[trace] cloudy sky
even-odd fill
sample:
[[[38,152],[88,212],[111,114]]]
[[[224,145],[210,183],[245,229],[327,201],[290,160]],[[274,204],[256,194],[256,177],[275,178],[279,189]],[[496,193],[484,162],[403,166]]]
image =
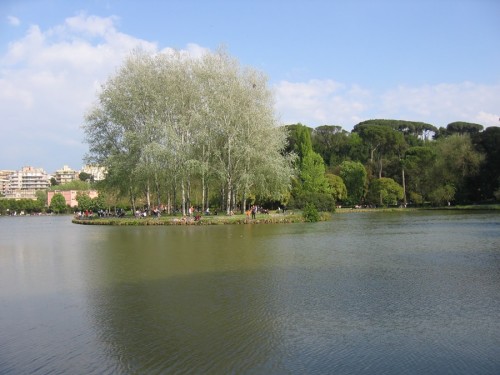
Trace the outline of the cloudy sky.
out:
[[[244,65],[252,66],[267,74],[276,99],[276,111],[283,124],[300,122],[311,127],[327,124],[340,126],[349,131],[360,121],[376,118],[386,118],[428,122],[439,127],[454,121],[467,121],[489,126],[500,126],[500,1],[496,0],[231,0],[144,0],[140,1],[124,0],[1,0],[0,5],[0,120],[1,127],[0,169],[18,169],[26,165],[41,167],[50,173],[66,165],[80,170],[87,149],[81,128],[84,115],[96,98],[100,87],[120,65],[131,50],[137,47],[153,52],[171,49],[186,50],[194,56],[223,46]]]

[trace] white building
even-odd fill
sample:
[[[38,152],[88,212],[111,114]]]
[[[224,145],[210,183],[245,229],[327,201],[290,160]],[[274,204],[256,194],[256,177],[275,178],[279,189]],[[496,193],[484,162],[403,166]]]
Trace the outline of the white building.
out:
[[[62,169],[56,170],[54,177],[58,185],[63,185],[70,182],[77,180],[79,176],[79,172],[72,169],[66,165],[64,165]]]
[[[105,179],[106,171],[104,167],[97,166],[93,165],[86,165],[82,168],[82,172],[84,172],[92,176],[94,181],[100,181]]]
[[[18,171],[15,171],[8,176],[8,180],[5,189],[5,198],[18,199],[24,198],[31,199],[36,199],[36,190],[46,190],[50,185],[50,176],[41,168],[36,168],[29,166],[27,166]]]
[[[5,195],[6,190],[9,180],[9,176],[16,172],[13,170],[0,170],[0,194]]]

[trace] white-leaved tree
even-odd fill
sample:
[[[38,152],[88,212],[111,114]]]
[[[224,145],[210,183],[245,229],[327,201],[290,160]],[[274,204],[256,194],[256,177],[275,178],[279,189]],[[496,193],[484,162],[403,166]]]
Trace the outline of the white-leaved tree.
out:
[[[105,83],[96,103],[86,116],[84,128],[89,149],[87,161],[108,168],[108,185],[129,195],[135,211],[136,199],[142,195],[149,209],[152,203],[151,194],[155,193],[158,206],[163,199],[175,203],[178,190],[183,214],[191,203],[191,192],[194,180],[201,191],[202,207],[208,207],[209,191],[224,191],[223,205],[227,213],[231,212],[239,201],[245,209],[247,197],[252,194],[276,199],[286,194],[290,187],[293,155],[285,155],[286,136],[285,129],[279,126],[273,109],[273,97],[264,75],[254,69],[241,67],[237,60],[222,51],[208,53],[197,60],[180,53],[159,54],[152,56],[137,51],[130,55],[118,72]]]

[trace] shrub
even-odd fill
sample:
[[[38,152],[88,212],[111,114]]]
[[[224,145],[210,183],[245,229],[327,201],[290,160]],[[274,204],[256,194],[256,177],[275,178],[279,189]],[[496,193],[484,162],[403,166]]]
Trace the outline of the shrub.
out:
[[[313,204],[309,203],[307,203],[304,208],[303,211],[303,216],[305,221],[308,222],[316,222],[320,220],[320,216],[317,209]]]
[[[335,201],[332,195],[327,193],[302,192],[292,197],[289,203],[289,207],[301,209],[305,208],[307,204],[313,205],[317,210],[321,211],[334,212],[335,210]]]

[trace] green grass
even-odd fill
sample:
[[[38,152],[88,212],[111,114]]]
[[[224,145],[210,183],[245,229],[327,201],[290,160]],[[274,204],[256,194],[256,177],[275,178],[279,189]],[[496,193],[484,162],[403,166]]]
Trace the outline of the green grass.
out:
[[[84,219],[73,218],[72,222],[77,224],[90,225],[128,225],[132,226],[155,225],[219,225],[242,224],[267,224],[290,223],[303,223],[304,219],[300,211],[283,214],[272,213],[270,214],[257,214],[256,219],[249,219],[243,214],[238,214],[230,216],[226,215],[219,215],[201,216],[200,221],[195,221],[193,217],[184,219],[179,216],[163,216],[159,218],[154,217],[140,218],[131,217],[117,218],[111,217]],[[325,221],[330,219],[331,214],[327,213],[321,213],[320,220]]]

